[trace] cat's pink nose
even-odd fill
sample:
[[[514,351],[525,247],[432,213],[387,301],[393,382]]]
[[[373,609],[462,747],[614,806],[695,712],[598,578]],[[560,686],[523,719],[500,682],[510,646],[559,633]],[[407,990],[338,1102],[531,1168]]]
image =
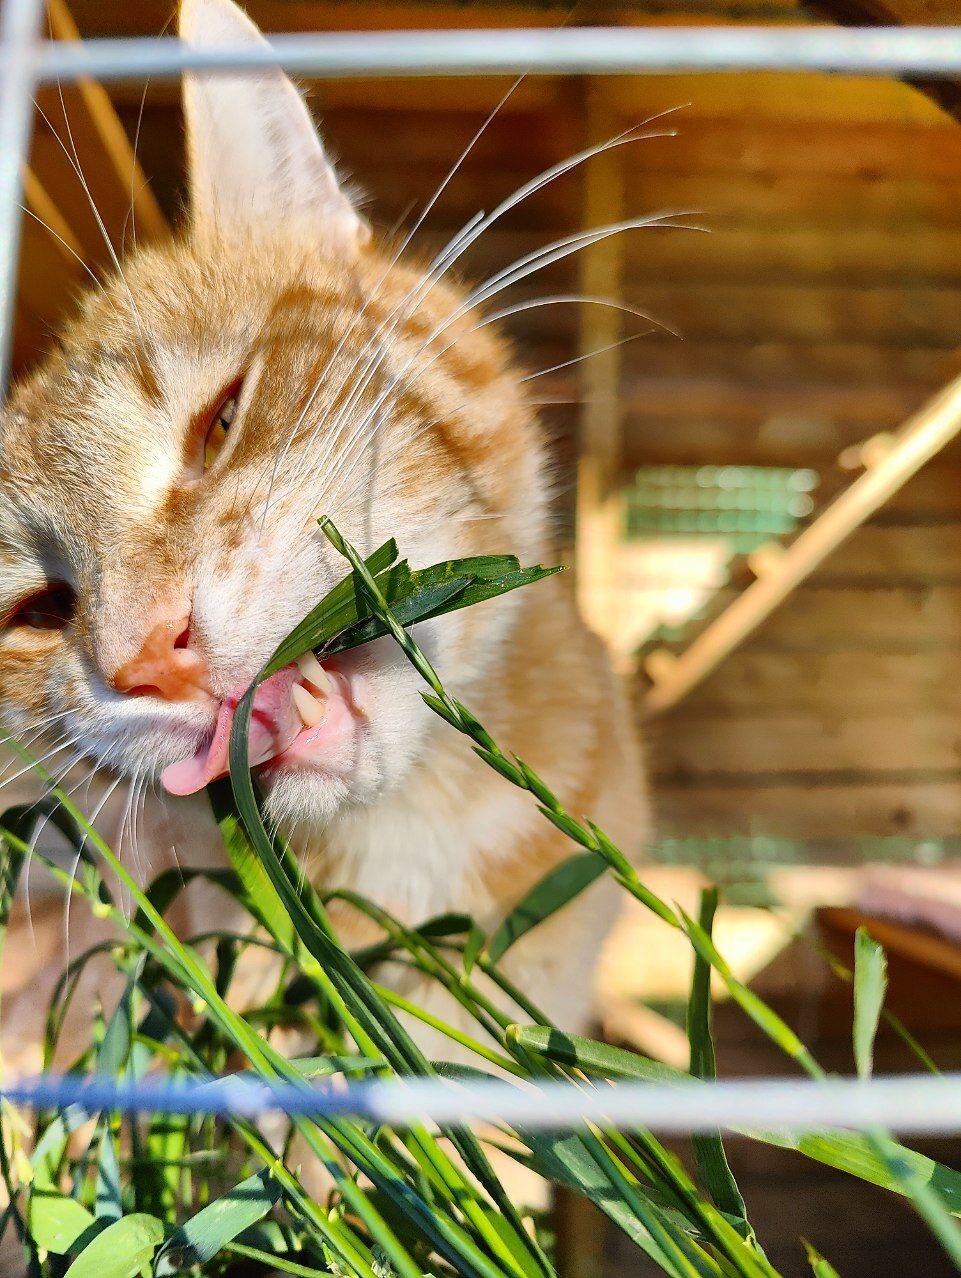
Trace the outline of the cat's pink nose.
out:
[[[203,656],[190,646],[189,616],[160,620],[147,635],[138,654],[116,671],[111,682],[116,690],[133,695],[153,695],[169,701],[211,700],[208,668]]]

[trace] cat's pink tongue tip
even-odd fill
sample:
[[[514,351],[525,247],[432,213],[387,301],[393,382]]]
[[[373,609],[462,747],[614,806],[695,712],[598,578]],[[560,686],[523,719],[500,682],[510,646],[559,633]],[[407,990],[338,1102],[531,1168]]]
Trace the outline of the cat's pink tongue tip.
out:
[[[302,723],[292,704],[291,690],[299,677],[298,667],[291,665],[271,676],[258,687],[251,715],[248,741],[250,766],[255,766],[268,761],[287,749],[301,729]],[[230,736],[236,706],[243,693],[242,689],[227,698],[221,705],[212,739],[192,756],[169,765],[161,774],[161,782],[169,794],[183,796],[198,792],[215,779],[227,774]]]

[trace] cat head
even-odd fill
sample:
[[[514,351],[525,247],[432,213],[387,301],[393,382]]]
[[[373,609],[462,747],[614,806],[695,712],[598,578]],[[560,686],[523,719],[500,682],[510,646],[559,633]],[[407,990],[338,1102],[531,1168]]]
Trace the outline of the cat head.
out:
[[[41,367],[14,390],[0,426],[0,716],[26,740],[34,731],[59,750],[49,767],[80,757],[124,775],[160,779],[170,793],[194,792],[223,770],[233,705],[279,641],[347,569],[316,526],[324,513],[366,554],[392,535],[415,566],[455,556],[511,550],[531,560],[542,554],[543,490],[538,434],[496,334],[439,268],[414,268],[393,247],[378,244],[338,181],[299,92],[279,70],[185,76],[191,209],[183,231],[169,242],[135,250],[115,274],[86,296]],[[250,741],[275,817],[307,823],[371,800],[404,777],[433,731],[417,679],[393,644],[385,640],[326,664],[290,667],[261,686]],[[511,614],[509,599],[429,623],[420,637],[456,689],[489,674]],[[200,46],[262,41],[255,27],[230,0],[183,0],[181,38]]]

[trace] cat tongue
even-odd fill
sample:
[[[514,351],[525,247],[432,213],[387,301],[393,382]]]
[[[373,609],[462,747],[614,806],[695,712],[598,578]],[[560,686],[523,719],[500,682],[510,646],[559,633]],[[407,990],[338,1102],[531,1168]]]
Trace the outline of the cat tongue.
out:
[[[258,685],[251,714],[248,740],[250,765],[255,766],[273,758],[288,748],[303,726],[292,702],[291,689],[300,677],[297,667],[291,664]],[[188,795],[203,789],[209,782],[227,773],[230,734],[236,707],[246,689],[239,689],[222,702],[212,739],[192,756],[169,765],[162,773],[161,780],[165,789],[173,795]]]

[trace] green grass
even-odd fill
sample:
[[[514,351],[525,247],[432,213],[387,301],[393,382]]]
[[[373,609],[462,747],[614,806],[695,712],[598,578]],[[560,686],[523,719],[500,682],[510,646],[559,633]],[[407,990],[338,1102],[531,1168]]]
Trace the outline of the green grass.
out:
[[[50,1008],[44,1051],[49,1062],[86,963],[108,957],[124,977],[124,996],[107,1018],[93,1011],[89,1047],[73,1065],[77,1072],[135,1079],[152,1070],[207,1079],[242,1067],[258,1078],[299,1084],[331,1074],[354,1080],[451,1072],[442,1061],[427,1060],[396,1014],[404,1010],[445,1034],[461,1055],[472,1053],[473,1072],[605,1086],[620,1079],[707,1079],[714,1075],[709,974],[719,973],[735,1003],[798,1067],[816,1080],[824,1072],[791,1028],[733,975],[712,941],[713,895],[694,920],[653,893],[630,861],[595,824],[569,814],[538,773],[495,741],[472,713],[447,690],[406,629],[413,623],[536,582],[551,570],[522,568],[511,558],[466,559],[412,572],[390,542],[364,561],[326,520],[323,529],[351,571],[282,644],[259,676],[264,678],[310,648],[324,657],[390,633],[425,681],[425,700],[508,784],[527,791],[543,816],[572,840],[572,855],[525,895],[489,935],[460,914],[405,924],[374,904],[348,892],[321,893],[302,879],[284,845],[264,827],[245,740],[255,688],[238,706],[231,744],[231,778],[210,788],[230,868],[163,874],[142,891],[75,805],[44,776],[49,794],[40,808],[11,810],[3,817],[0,922],[5,923],[38,817],[54,820],[77,849],[79,872],[71,877],[41,853],[34,853],[76,898],[116,927],[116,940],[72,960]],[[684,1162],[649,1132],[588,1126],[577,1132],[432,1130],[421,1124],[403,1130],[345,1118],[293,1119],[285,1131],[268,1135],[242,1117],[156,1115],[137,1119],[73,1110],[28,1116],[3,1105],[0,1167],[9,1197],[2,1227],[16,1232],[32,1278],[135,1278],[139,1275],[348,1275],[353,1278],[457,1274],[469,1278],[549,1278],[555,1271],[544,1223],[510,1201],[491,1163],[491,1147],[594,1202],[660,1271],[678,1278],[774,1278],[717,1133],[696,1136]],[[562,1033],[504,975],[503,959],[517,941],[603,874],[688,939],[697,959],[687,1015],[692,1070],[687,1075],[632,1052]],[[887,1133],[755,1133],[748,1137],[787,1148],[909,1197],[953,1258],[958,1258],[961,1175],[897,1144]],[[205,876],[247,915],[247,928],[184,938],[174,935],[166,916],[186,881]],[[444,987],[476,1023],[476,1033],[450,1027],[379,984],[371,969],[389,959]],[[884,994],[884,957],[869,938],[858,944],[853,1034],[860,1069],[867,1072]],[[237,1012],[231,997],[239,962],[256,946],[276,955],[276,980],[259,1005]],[[327,912],[333,899],[347,900],[377,924],[382,940],[353,954],[340,943]],[[306,1148],[326,1169],[330,1192],[319,1202],[305,1188],[299,1169]],[[270,1036],[278,1029],[296,1029],[310,1045],[307,1058],[286,1059]],[[806,1245],[813,1273],[834,1274],[813,1241]],[[119,883],[137,907],[133,916],[121,910],[107,883]]]

